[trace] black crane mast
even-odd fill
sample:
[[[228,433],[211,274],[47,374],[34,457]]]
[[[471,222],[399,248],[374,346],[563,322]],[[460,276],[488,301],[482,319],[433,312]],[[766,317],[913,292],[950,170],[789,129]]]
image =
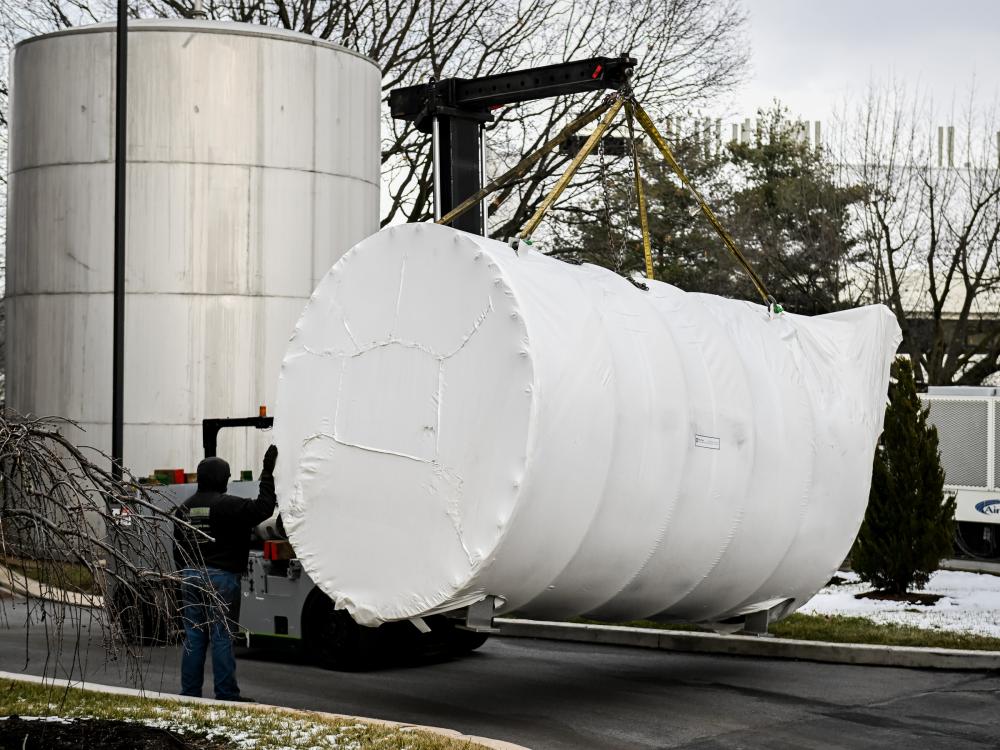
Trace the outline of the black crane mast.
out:
[[[435,221],[481,189],[485,179],[485,156],[483,146],[483,126],[494,119],[491,110],[504,105],[563,95],[610,89],[617,90],[625,86],[636,60],[625,54],[618,57],[598,57],[471,79],[449,78],[392,90],[388,99],[393,118],[413,122],[418,130],[432,135],[434,194],[434,215]],[[451,226],[472,233],[487,235],[484,205],[478,205],[454,220]]]

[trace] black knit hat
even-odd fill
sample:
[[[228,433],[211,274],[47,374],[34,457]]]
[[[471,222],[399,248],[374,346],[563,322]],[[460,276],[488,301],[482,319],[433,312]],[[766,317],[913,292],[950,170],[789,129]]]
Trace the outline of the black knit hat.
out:
[[[226,461],[217,457],[209,457],[200,462],[197,469],[198,487],[199,491],[215,492],[224,493],[227,489],[230,476],[230,467]]]

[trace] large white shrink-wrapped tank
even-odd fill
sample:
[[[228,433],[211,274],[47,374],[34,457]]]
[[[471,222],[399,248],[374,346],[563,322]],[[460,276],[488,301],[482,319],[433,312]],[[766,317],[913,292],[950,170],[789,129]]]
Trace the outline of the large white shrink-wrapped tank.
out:
[[[129,23],[128,152],[124,462],[138,474],[162,467],[194,468],[202,453],[200,422],[204,417],[254,416],[260,404],[272,404],[287,336],[317,282],[345,250],[378,228],[380,71],[370,59],[309,36],[242,24],[151,19]],[[8,321],[7,406],[26,414],[63,416],[78,421],[87,433],[73,436],[83,443],[110,449],[114,162],[115,26],[108,24],[68,30],[23,41],[14,52],[11,108],[6,303]],[[221,433],[219,450],[237,469],[255,467],[270,436],[232,430]]]
[[[375,624],[463,607],[490,594],[503,603],[501,609],[542,617],[586,616],[610,620],[656,617],[716,623],[754,611],[790,612],[824,584],[846,555],[867,504],[874,448],[882,427],[890,363],[901,331],[887,308],[877,306],[811,318],[769,312],[759,305],[693,293],[652,281],[647,292],[599,267],[568,265],[527,248],[518,254],[505,244],[433,225],[409,225],[386,229],[351,249],[320,283],[295,329],[278,382],[279,504],[294,547],[313,580],[362,624]]]

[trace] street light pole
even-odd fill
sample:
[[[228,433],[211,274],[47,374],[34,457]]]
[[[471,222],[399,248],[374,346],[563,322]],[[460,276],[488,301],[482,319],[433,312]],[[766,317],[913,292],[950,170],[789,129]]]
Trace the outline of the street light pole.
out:
[[[116,36],[116,94],[115,149],[114,241],[113,324],[112,441],[111,453],[113,477],[121,479],[123,472],[124,362],[125,304],[126,165],[127,87],[127,0],[118,0],[118,12]]]

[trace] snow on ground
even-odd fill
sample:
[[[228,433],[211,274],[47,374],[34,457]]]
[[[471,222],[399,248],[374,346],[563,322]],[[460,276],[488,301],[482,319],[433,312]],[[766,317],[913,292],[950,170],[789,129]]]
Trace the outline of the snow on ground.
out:
[[[348,736],[352,730],[365,730],[369,726],[364,724],[349,725],[336,728],[316,724],[307,720],[288,717],[284,718],[246,712],[229,713],[223,710],[209,712],[207,716],[223,720],[221,724],[208,730],[196,721],[184,720],[177,712],[169,718],[159,719],[142,718],[137,720],[148,726],[169,730],[204,734],[210,739],[227,739],[241,748],[248,750],[264,747],[279,750],[295,750],[299,748],[309,748],[313,750],[324,750],[328,748],[338,748],[342,750],[362,750],[363,745],[359,739]]]
[[[936,604],[928,606],[909,603],[854,597],[859,593],[870,590],[870,585],[861,583],[856,573],[840,572],[837,576],[847,579],[849,583],[824,588],[799,610],[804,614],[842,615],[864,617],[878,623],[894,623],[924,628],[970,633],[1000,638],[1000,576],[965,572],[940,570],[932,575],[926,587],[920,593],[939,594],[944,596]]]

